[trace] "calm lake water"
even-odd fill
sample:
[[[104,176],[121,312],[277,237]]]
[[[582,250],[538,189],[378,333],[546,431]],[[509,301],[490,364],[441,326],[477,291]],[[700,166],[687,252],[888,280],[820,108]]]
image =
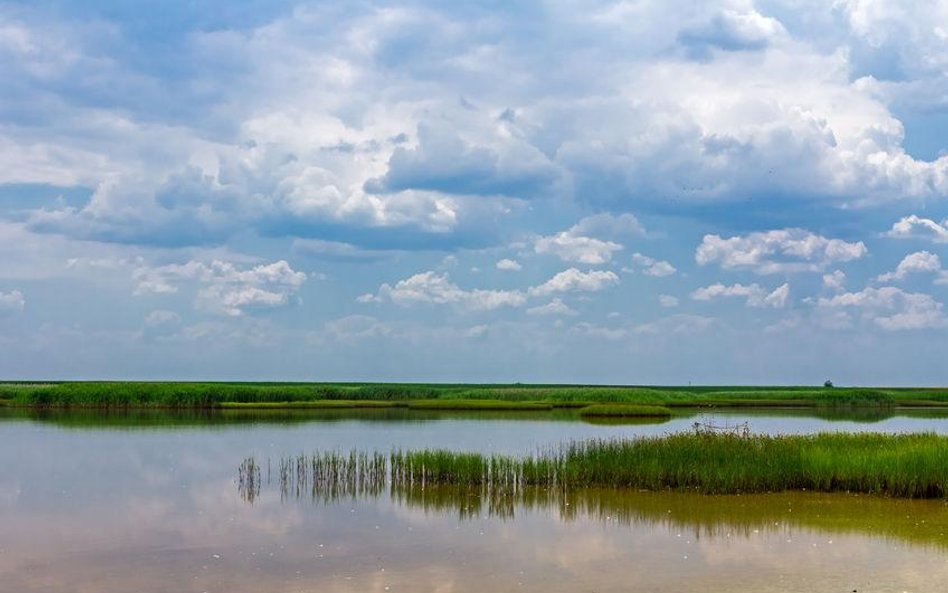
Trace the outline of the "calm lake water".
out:
[[[931,431],[948,434],[948,417],[917,414],[849,419],[780,414],[721,414],[684,417],[658,424],[597,425],[578,421],[575,414],[425,414],[388,411],[314,413],[118,414],[45,414],[0,409],[0,592],[300,592],[675,591],[948,591],[948,508],[944,501],[896,501],[863,496],[795,494],[719,497],[686,494],[590,491],[568,497],[519,500],[498,506],[439,490],[328,500],[284,495],[277,486],[265,484],[251,505],[237,488],[237,466],[248,456],[263,460],[329,449],[376,451],[429,447],[524,454],[572,439],[626,437],[690,429],[694,422],[733,426],[747,422],[753,432],[789,433],[863,430],[887,432]]]

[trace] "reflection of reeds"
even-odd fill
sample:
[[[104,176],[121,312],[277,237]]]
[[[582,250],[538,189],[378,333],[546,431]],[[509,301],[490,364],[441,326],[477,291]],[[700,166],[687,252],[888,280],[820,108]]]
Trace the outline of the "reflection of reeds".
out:
[[[240,464],[238,475],[238,489],[241,497],[252,505],[259,496],[262,482],[261,479],[261,469],[254,457],[248,457]]]
[[[463,520],[487,516],[506,519],[514,519],[514,509],[519,497],[497,493],[493,493],[488,490],[463,487],[422,487],[418,485],[394,485],[390,492],[392,500],[406,506],[422,509],[426,512],[455,513]]]

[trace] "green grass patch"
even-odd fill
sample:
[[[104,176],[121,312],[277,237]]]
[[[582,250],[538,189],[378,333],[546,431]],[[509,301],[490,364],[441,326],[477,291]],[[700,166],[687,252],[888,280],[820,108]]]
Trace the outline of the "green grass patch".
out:
[[[729,494],[808,490],[826,492],[853,492],[911,498],[945,498],[948,481],[948,438],[929,434],[900,435],[862,434],[824,434],[809,436],[742,436],[735,434],[696,433],[617,441],[594,441],[568,444],[557,451],[519,459],[497,456],[485,457],[441,451],[408,452],[392,454],[393,475],[409,482],[468,485],[497,484],[500,488],[534,486],[570,489],[591,487],[692,490],[710,494]],[[474,465],[483,469],[480,475],[471,478]]]
[[[596,404],[585,407],[579,411],[580,415],[584,417],[623,418],[666,418],[672,416],[672,412],[668,407],[649,405],[615,404]]]

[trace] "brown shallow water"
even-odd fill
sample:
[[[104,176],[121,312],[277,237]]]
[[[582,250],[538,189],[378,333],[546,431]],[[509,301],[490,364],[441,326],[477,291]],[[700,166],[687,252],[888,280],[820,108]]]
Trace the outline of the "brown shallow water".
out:
[[[569,434],[569,428],[480,420],[437,426],[391,424],[254,424],[218,427],[174,427],[158,429],[68,428],[32,421],[0,422],[0,592],[309,592],[418,591],[447,592],[523,591],[551,592],[688,591],[948,591],[948,508],[944,501],[900,501],[861,496],[797,494],[715,497],[688,494],[591,491],[556,498],[540,491],[515,500],[489,501],[443,489],[312,500],[309,496],[284,495],[277,486],[264,485],[251,505],[237,486],[237,466],[247,454],[276,457],[321,448],[325,442],[384,451],[421,433],[436,442],[439,429],[469,445],[490,435],[482,450],[518,450],[548,445],[552,434]]]

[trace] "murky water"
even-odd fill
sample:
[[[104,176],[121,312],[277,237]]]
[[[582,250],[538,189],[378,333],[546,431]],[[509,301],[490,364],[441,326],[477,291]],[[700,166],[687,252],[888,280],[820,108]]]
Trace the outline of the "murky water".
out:
[[[948,433],[948,418],[900,415],[872,422],[787,415],[736,414],[681,418],[659,425],[595,425],[576,421],[574,415],[353,413],[168,415],[32,414],[4,411],[0,421],[0,592],[156,592],[571,591],[948,591],[948,508],[944,501],[898,501],[867,497],[795,494],[725,497],[662,493],[590,491],[559,498],[540,494],[496,504],[438,489],[325,500],[284,495],[277,487],[263,487],[251,505],[239,492],[236,468],[249,454],[264,459],[328,449],[382,451],[398,448],[432,447],[522,453],[577,438],[606,438],[686,430],[696,421],[735,425],[748,422],[754,432],[810,432],[828,430],[929,431]]]

